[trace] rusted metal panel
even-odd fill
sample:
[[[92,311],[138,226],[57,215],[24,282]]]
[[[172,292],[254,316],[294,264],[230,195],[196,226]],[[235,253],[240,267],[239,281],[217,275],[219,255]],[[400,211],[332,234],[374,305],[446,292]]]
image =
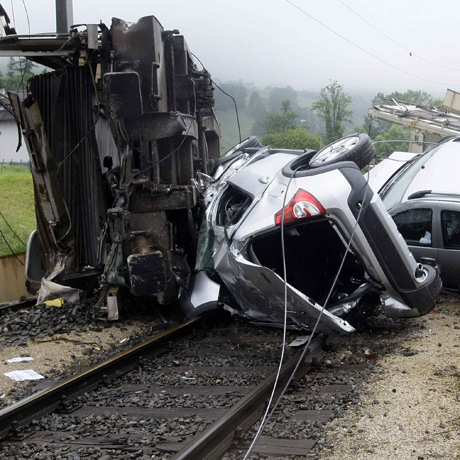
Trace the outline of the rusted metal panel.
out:
[[[75,264],[75,244],[70,217],[66,204],[61,194],[56,172],[55,164],[49,147],[45,130],[39,107],[36,101],[29,97],[21,105],[18,95],[14,93],[9,93],[16,115],[21,119],[23,132],[31,159],[30,165],[34,183],[37,223],[42,251],[42,262],[49,274],[53,271],[57,264],[62,264],[67,271],[73,271]]]
[[[56,197],[61,196],[69,212],[75,239],[76,260],[74,270],[78,270],[88,265],[94,267],[100,265],[97,237],[101,230],[101,224],[105,219],[105,209],[101,168],[94,130],[92,129],[97,115],[93,109],[94,86],[89,69],[84,67],[35,76],[29,83],[31,95],[36,101],[43,118],[43,128],[49,141],[50,155],[57,172],[59,187],[54,193]]]
[[[24,270],[24,266],[19,262],[18,257],[24,264],[25,257],[25,253],[16,253],[16,255],[8,255],[0,257],[0,302],[7,302],[15,300],[28,295],[25,284]]]

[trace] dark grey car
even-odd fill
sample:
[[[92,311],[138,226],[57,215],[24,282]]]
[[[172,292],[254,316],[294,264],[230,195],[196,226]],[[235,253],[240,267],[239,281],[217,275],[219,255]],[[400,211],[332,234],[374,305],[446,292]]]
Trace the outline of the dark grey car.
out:
[[[401,160],[401,155],[397,154],[380,163],[372,174],[371,183],[379,185],[375,187],[396,224],[398,229],[417,261],[431,262],[440,268],[444,288],[458,290],[460,286],[460,182],[456,167],[459,163],[460,155],[460,136],[447,139],[436,145],[429,147],[425,153]],[[392,176],[384,180],[385,173]]]

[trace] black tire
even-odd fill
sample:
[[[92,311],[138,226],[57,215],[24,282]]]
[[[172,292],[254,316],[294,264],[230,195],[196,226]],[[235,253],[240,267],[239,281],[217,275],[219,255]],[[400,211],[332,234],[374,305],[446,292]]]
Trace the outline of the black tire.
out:
[[[333,164],[344,161],[352,161],[361,169],[368,165],[375,156],[375,149],[369,136],[362,133],[350,135],[335,141],[318,151],[311,159],[309,165],[312,168],[316,168]],[[351,140],[356,137],[356,143],[342,152],[337,154],[330,159],[324,156],[335,144],[339,145],[349,139]]]

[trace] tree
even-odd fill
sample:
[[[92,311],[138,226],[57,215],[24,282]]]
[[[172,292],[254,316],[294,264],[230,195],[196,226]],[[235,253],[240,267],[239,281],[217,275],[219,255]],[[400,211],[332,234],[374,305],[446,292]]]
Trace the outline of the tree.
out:
[[[34,68],[38,67],[36,64],[24,57],[21,57],[16,60],[11,56],[7,66],[7,78],[1,78],[1,86],[10,91],[17,91],[21,89],[24,90],[26,86],[28,80],[35,74],[33,71]]]
[[[289,99],[281,102],[281,112],[272,111],[267,113],[264,123],[264,134],[274,134],[282,132],[291,129],[295,129],[297,125],[298,114],[292,110]]]
[[[265,145],[269,145],[274,148],[299,149],[310,149],[319,150],[320,146],[319,137],[308,132],[308,130],[301,126],[294,129],[288,129],[277,133],[265,135],[262,139],[262,143]]]
[[[247,90],[241,81],[236,84],[234,83],[222,83],[218,85],[226,94],[224,94],[218,87],[214,93],[215,98],[216,110],[234,110],[234,105],[233,101],[227,94],[234,98],[239,109],[243,109],[246,104]]]
[[[403,102],[439,107],[443,105],[443,100],[435,98],[430,94],[424,91],[418,90],[408,90],[402,93],[402,92],[395,91],[386,96],[380,92],[372,99],[372,106],[375,106],[385,104],[392,104],[391,99],[394,99]],[[377,119],[371,119],[370,115],[366,115],[364,119],[362,130],[362,132],[368,133],[373,139],[384,134],[391,128],[392,124],[386,121]]]
[[[343,86],[336,81],[332,81],[331,84],[321,89],[320,96],[320,100],[316,102],[312,105],[312,109],[317,113],[318,117],[322,119],[325,125],[325,142],[329,143],[339,138],[343,137],[345,131],[344,122],[350,122],[350,116],[352,115],[352,111],[346,109],[353,99],[343,91]]]
[[[39,67],[32,61],[31,61],[25,57],[20,57],[16,59],[11,56],[7,65],[7,77],[11,77],[15,75],[20,75],[30,73],[34,74],[33,69]]]
[[[254,118],[254,122],[251,131],[252,135],[259,136],[263,135],[265,130],[264,125],[267,113],[263,100],[257,91],[253,91],[249,99],[248,108],[248,113]]]
[[[268,104],[268,108],[273,111],[276,111],[281,105],[284,101],[290,101],[293,107],[296,108],[297,106],[297,92],[290,86],[286,86],[288,87],[282,88],[275,87],[270,89]]]
[[[363,122],[362,132],[366,133],[373,139],[377,136],[382,135],[389,130],[392,124],[389,122],[375,118],[373,118],[369,115],[364,116],[364,124]],[[383,93],[379,92],[372,100],[372,107],[386,103],[385,96]]]
[[[374,140],[376,142],[381,141],[396,140],[400,140],[402,141],[410,139],[410,129],[396,124],[392,124],[388,131],[383,134],[377,136]],[[395,151],[402,151],[406,152],[408,149],[408,142],[403,142],[397,143],[391,142],[393,143],[379,143],[375,144],[376,154],[378,161],[389,156],[389,155]]]
[[[248,107],[248,111],[250,115],[256,118],[260,115],[261,112],[264,112],[264,117],[266,113],[266,111],[263,100],[257,91],[253,91],[249,99]]]
[[[411,102],[415,104],[424,105],[434,105],[433,102],[437,101],[432,95],[424,91],[418,90],[412,90],[408,89],[407,91],[403,93],[395,91],[387,96],[387,99],[395,99],[404,102]]]

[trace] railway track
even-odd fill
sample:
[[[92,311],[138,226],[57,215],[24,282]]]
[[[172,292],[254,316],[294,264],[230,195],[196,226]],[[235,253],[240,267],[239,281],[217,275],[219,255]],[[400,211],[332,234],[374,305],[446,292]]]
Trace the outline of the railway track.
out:
[[[101,458],[104,451],[105,458],[156,458],[193,459],[242,458],[266,406],[275,380],[280,353],[281,336],[279,331],[232,323],[209,328],[197,319],[165,332],[109,360],[59,383],[0,411],[0,436],[4,437],[2,449],[7,453],[20,443],[22,449],[33,451],[36,445],[45,456],[35,458]],[[293,387],[253,451],[268,458],[305,458],[316,444],[318,431],[334,414],[333,401],[348,393],[351,388],[346,382],[333,385],[310,384],[303,378],[326,354],[326,337],[318,336],[311,344],[295,375]],[[286,384],[298,363],[301,352],[289,349],[280,374],[278,394]],[[318,397],[330,398],[332,405],[314,405]],[[289,341],[296,336],[290,333]]]

